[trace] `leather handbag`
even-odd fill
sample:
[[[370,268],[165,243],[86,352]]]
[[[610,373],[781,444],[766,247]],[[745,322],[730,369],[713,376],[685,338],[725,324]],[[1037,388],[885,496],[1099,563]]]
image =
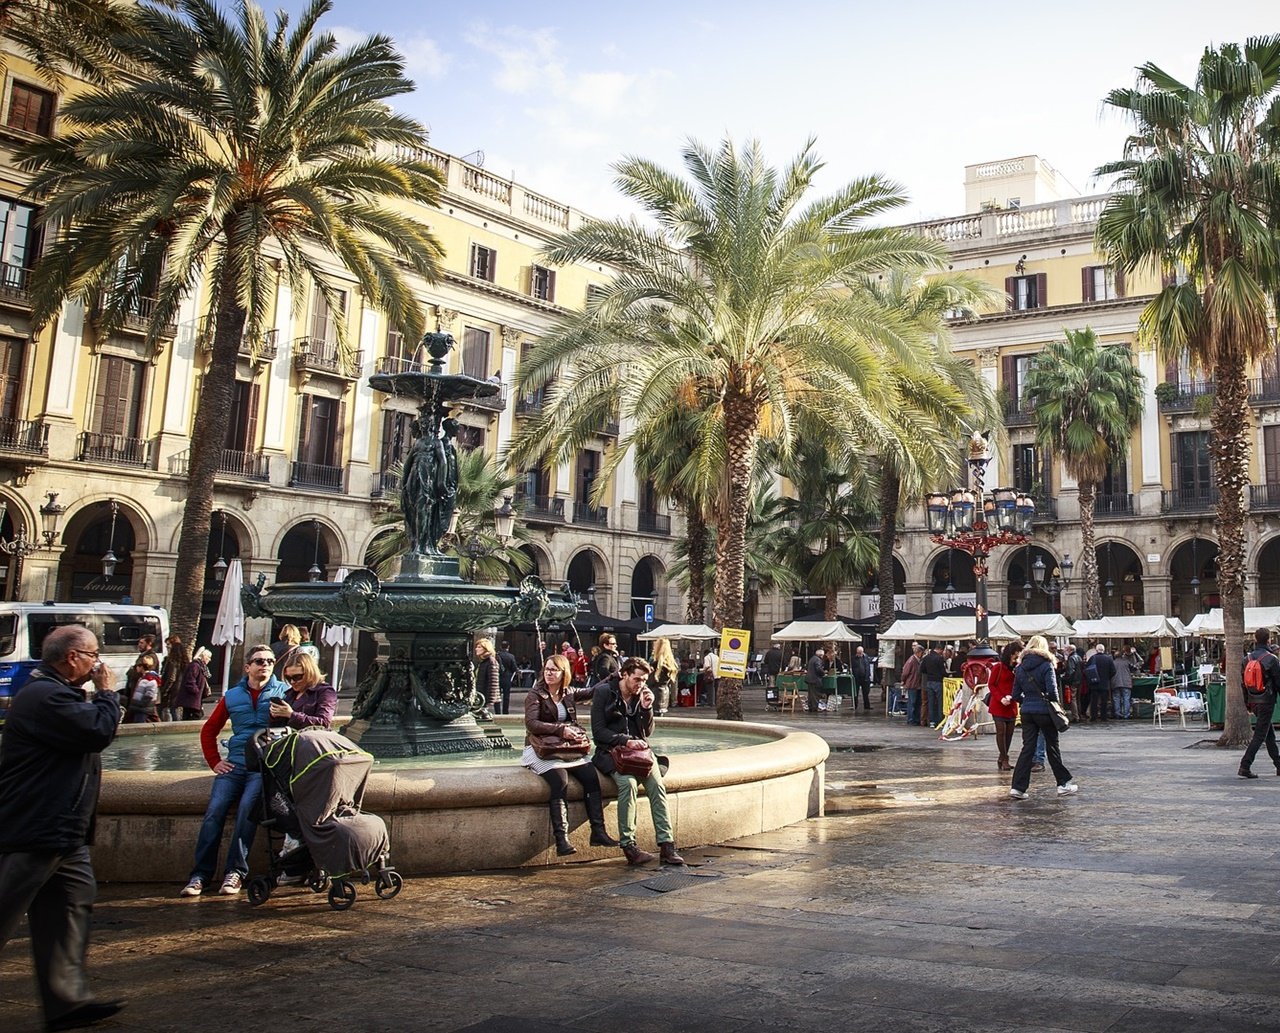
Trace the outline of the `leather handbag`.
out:
[[[1066,731],[1070,726],[1070,718],[1060,703],[1055,700],[1048,701],[1051,713],[1050,715],[1056,729],[1060,733]]]
[[[629,743],[613,747],[610,752],[615,768],[618,773],[642,779],[648,776],[655,762],[655,757],[650,747],[646,744],[640,747],[633,747]]]
[[[566,724],[564,734],[530,735],[530,743],[536,755],[542,759],[574,760],[585,758],[592,746],[585,730],[574,724]]]

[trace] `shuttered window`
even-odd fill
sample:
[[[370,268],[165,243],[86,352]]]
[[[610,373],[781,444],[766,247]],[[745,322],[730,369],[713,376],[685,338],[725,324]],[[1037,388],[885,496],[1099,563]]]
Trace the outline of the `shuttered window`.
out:
[[[383,413],[382,437],[380,452],[380,470],[385,472],[402,462],[413,440],[411,425],[413,418],[413,413],[388,410]]]
[[[252,452],[256,446],[260,389],[258,383],[236,380],[230,420],[225,448],[230,451],[243,452]]]
[[[141,437],[142,397],[145,366],[143,362],[112,356],[102,356],[99,365],[94,404],[93,431],[100,434],[111,434],[134,438]]]
[[[1212,473],[1209,446],[1209,430],[1173,433],[1172,440],[1173,477],[1176,489],[1195,497],[1207,497],[1211,491]]]
[[[52,132],[55,94],[24,83],[14,81],[12,88],[6,122],[8,127],[33,135],[50,136]]]
[[[1125,283],[1123,270],[1106,265],[1083,267],[1082,272],[1082,301],[1089,302],[1119,299],[1125,297]]]
[[[300,462],[329,466],[341,466],[343,438],[342,421],[345,407],[342,401],[303,393],[300,399],[300,410],[298,458]]]
[[[1032,310],[1047,307],[1047,274],[1040,273],[1006,278],[1005,289],[1008,296],[1008,308],[1014,311]]]
[[[531,269],[531,295],[537,299],[553,303],[555,296],[555,283],[556,275],[554,271],[545,267],[534,265]]]
[[[470,272],[473,277],[492,282],[496,279],[496,250],[479,244],[471,244]]]
[[[1263,448],[1266,484],[1280,486],[1280,426],[1264,426],[1263,431]]]
[[[0,338],[0,419],[11,420],[19,418],[21,384],[24,350],[24,342],[11,338]]]
[[[336,312],[330,307],[324,296],[317,291],[314,297],[311,322],[311,336],[334,344],[338,340],[336,319],[345,316],[347,297],[345,292],[338,292],[338,308]]]
[[[462,372],[467,375],[479,379],[486,379],[490,373],[489,364],[490,360],[489,356],[491,335],[487,330],[464,326],[462,354],[461,358]]]

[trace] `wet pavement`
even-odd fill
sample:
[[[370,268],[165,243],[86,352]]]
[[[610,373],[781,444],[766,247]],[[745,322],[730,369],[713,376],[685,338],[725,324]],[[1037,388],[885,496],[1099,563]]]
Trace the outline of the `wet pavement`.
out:
[[[258,910],[239,898],[177,899],[174,886],[103,886],[96,911],[89,964],[98,996],[128,998],[127,1011],[98,1028],[117,1030],[463,1030],[485,1033],[716,1031],[1104,1031],[1108,1032],[1280,1030],[1280,833],[1280,782],[1263,756],[1256,782],[1237,779],[1238,752],[1209,748],[1210,733],[1132,722],[1071,729],[1063,739],[1063,757],[1081,786],[1078,796],[1059,799],[1048,772],[1034,776],[1029,801],[1008,799],[1008,775],[997,774],[993,738],[945,744],[878,711],[873,714],[790,715],[772,720],[822,733],[831,744],[826,817],[765,834],[687,852],[688,870],[631,869],[617,861],[409,880],[401,896],[385,902],[362,886],[354,909],[337,914],[309,892],[282,889]],[[0,1031],[18,1033],[41,1028],[25,935],[0,952]],[[764,716],[753,692],[747,717]]]

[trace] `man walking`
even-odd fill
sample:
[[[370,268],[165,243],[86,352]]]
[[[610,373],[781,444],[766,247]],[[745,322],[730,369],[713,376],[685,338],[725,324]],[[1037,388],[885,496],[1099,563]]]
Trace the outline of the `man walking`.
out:
[[[922,681],[921,660],[925,650],[919,643],[912,643],[912,653],[905,662],[902,673],[902,684],[908,695],[908,705],[907,722],[911,725],[919,725],[921,720],[921,693]]]
[[[95,1001],[88,987],[85,962],[96,883],[90,859],[101,778],[100,753],[114,738],[121,714],[112,673],[100,660],[96,635],[81,625],[65,625],[50,632],[43,641],[41,661],[20,691],[14,695],[0,743],[0,948],[13,936],[26,913],[46,1026],[51,1031],[90,1026],[120,1011],[119,1001]],[[90,679],[96,691],[88,701],[81,686]]]
[[[1256,779],[1257,775],[1251,771],[1251,765],[1260,747],[1265,743],[1268,754],[1280,776],[1280,755],[1272,723],[1277,694],[1280,690],[1280,661],[1269,651],[1270,631],[1266,627],[1255,630],[1255,647],[1245,659],[1245,668],[1252,661],[1256,660],[1261,664],[1264,692],[1260,694],[1250,693],[1248,686],[1242,686],[1247,705],[1254,715],[1255,721],[1253,736],[1240,762],[1238,772],[1239,778]]]
[[[928,722],[929,727],[935,727],[942,722],[942,707],[943,682],[946,675],[947,663],[944,653],[944,645],[939,642],[921,658],[921,670],[927,702]]]
[[[870,660],[862,646],[857,646],[851,667],[851,673],[855,683],[853,704],[856,710],[858,693],[861,694],[864,711],[870,712],[869,693],[872,673]]]

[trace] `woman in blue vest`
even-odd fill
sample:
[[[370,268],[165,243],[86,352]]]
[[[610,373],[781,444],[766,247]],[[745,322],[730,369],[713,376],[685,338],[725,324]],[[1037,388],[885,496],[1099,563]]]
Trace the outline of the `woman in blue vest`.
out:
[[[264,644],[251,647],[246,654],[245,677],[226,691],[201,729],[201,744],[205,758],[215,775],[211,796],[198,836],[193,871],[180,896],[198,897],[213,880],[222,833],[230,810],[238,802],[233,838],[226,861],[220,893],[230,895],[239,894],[248,871],[248,855],[256,830],[254,814],[262,787],[261,774],[246,769],[245,747],[254,734],[269,727],[271,700],[284,696],[288,686],[272,675],[275,659],[271,647]],[[221,758],[216,737],[229,719],[232,729],[226,758]]]

